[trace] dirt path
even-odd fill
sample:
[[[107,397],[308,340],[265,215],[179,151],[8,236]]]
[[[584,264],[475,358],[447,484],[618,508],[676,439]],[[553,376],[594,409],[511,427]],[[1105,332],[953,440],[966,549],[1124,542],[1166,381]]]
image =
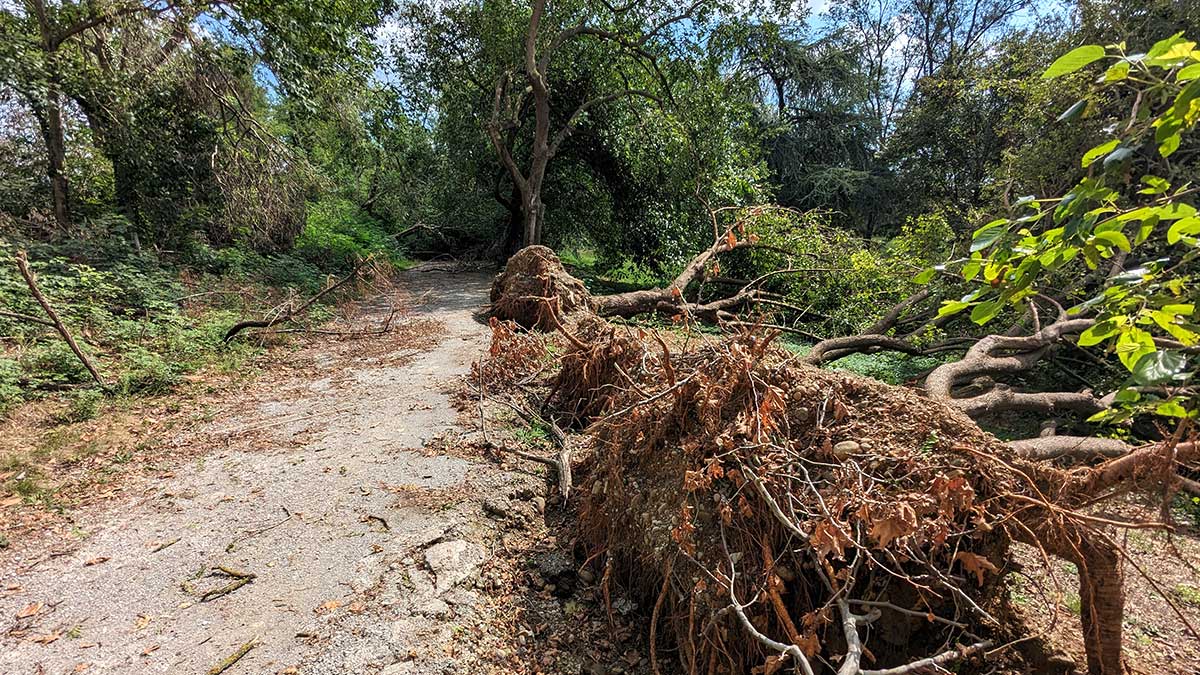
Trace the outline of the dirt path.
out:
[[[0,571],[0,673],[207,673],[246,644],[254,644],[226,673],[432,673],[453,670],[458,654],[477,648],[469,627],[487,619],[488,601],[475,589],[481,568],[486,569],[500,534],[482,511],[484,496],[530,504],[539,481],[486,464],[437,452],[429,442],[457,430],[449,391],[486,346],[489,331],[472,316],[486,300],[487,276],[417,272],[405,273],[401,284],[418,305],[416,319],[433,346],[416,354],[373,353],[367,341],[332,341],[297,353],[289,374],[247,389],[196,436],[212,448],[155,485],[149,495],[96,514],[77,514],[83,544],[68,554],[44,560],[31,569]],[[248,583],[219,595],[240,580],[217,570],[257,575]],[[389,309],[381,301],[367,312],[384,317]]]

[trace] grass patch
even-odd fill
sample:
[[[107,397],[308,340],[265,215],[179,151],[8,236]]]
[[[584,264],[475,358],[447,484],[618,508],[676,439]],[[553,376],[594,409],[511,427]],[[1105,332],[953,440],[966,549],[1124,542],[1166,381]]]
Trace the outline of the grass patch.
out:
[[[853,354],[826,365],[829,369],[850,372],[895,385],[901,385],[913,380],[946,361],[938,357],[916,356],[892,352],[881,352],[874,354]],[[805,355],[811,351],[812,345],[801,341],[792,336],[786,336],[781,341],[782,345],[796,354]]]

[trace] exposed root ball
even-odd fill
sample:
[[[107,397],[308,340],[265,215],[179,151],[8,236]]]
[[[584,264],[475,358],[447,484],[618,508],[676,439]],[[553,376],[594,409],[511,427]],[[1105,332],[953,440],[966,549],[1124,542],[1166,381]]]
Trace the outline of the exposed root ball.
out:
[[[620,583],[650,612],[652,662],[660,645],[669,646],[690,675],[835,671],[852,675],[922,672],[939,668],[975,673],[979,654],[1015,638],[1028,648],[1033,642],[1015,618],[1003,578],[1015,566],[1009,544],[1017,540],[1074,563],[1080,571],[1080,617],[1090,673],[1120,675],[1123,604],[1120,556],[1096,518],[1074,511],[1109,489],[1162,473],[1173,458],[1152,447],[1095,469],[1066,472],[1022,458],[954,407],[878,381],[804,365],[795,354],[771,346],[776,334],[758,330],[692,342],[694,349],[675,350],[654,332],[611,324],[584,311],[556,324],[555,349],[495,322],[492,376],[480,384],[503,389],[509,379],[527,383],[547,369],[550,353],[565,349],[540,411],[560,426],[582,430],[592,451],[575,475],[586,476],[571,492],[580,508],[580,539],[604,565],[602,590]]]
[[[798,645],[813,662],[837,663],[850,649],[837,599],[845,599],[854,615],[874,617],[862,632],[875,668],[899,665],[940,652],[944,644],[975,644],[1002,627],[988,619],[1007,615],[1007,596],[998,574],[1009,558],[1003,494],[1021,490],[1020,481],[1004,463],[987,459],[1004,449],[961,413],[909,391],[849,375],[786,363],[762,336],[747,336],[671,356],[664,345],[611,329],[565,357],[553,400],[588,427],[595,443],[594,469],[581,490],[581,529],[597,550],[609,553],[618,579],[630,579],[646,607],[658,606],[659,635],[669,636],[690,673],[781,672],[778,653],[749,637],[730,608],[735,597],[756,631],[780,643]],[[647,392],[670,392],[647,401]]]
[[[545,246],[528,246],[509,259],[505,268],[494,280],[491,292],[492,316],[502,319],[515,321],[525,327],[553,331],[566,315],[582,309],[593,310],[592,297],[582,282],[568,273],[555,253]]]

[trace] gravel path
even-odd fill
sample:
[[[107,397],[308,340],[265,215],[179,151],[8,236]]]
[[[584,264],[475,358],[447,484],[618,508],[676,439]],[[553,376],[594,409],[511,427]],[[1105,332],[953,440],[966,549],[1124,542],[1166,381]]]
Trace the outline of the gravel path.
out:
[[[437,451],[431,440],[457,432],[449,390],[486,346],[490,332],[472,316],[486,300],[488,277],[417,270],[402,275],[406,296],[420,303],[413,316],[437,336],[431,349],[400,359],[336,340],[299,355],[304,366],[239,394],[230,414],[221,415],[198,434],[214,447],[158,483],[150,496],[76,518],[86,530],[82,545],[67,555],[49,558],[32,569],[0,574],[0,673],[207,673],[252,644],[226,673],[421,673],[470,672],[454,654],[471,646],[463,626],[486,618],[488,602],[474,587],[498,535],[488,528],[481,506],[483,495],[530,496],[530,478]],[[368,314],[387,315],[387,304],[380,302]]]

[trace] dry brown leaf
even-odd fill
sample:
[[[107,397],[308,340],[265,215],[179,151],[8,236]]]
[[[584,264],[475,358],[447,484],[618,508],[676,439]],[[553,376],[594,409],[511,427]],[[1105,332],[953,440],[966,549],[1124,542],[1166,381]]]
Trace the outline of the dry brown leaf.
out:
[[[870,534],[878,543],[879,548],[885,548],[895,539],[907,536],[915,532],[917,528],[917,519],[916,514],[912,507],[902,502],[889,517],[875,520],[871,526]]]
[[[28,605],[17,613],[16,618],[21,619],[33,616],[39,613],[44,606],[44,604],[40,602],[36,602]]]
[[[92,566],[100,564],[108,561],[111,558],[107,556],[101,556],[89,560],[84,563],[85,566]]]
[[[995,572],[999,569],[985,557],[980,555],[964,551],[960,551],[955,556],[955,560],[962,563],[962,567],[966,572],[975,574],[977,578],[977,582],[979,586],[983,585],[985,571]]]
[[[852,542],[836,527],[824,521],[816,523],[809,541],[821,558],[827,558],[832,552],[838,558],[844,557],[845,545]]]
[[[54,642],[60,638],[62,634],[60,630],[55,632],[31,638],[32,642],[40,644],[49,644]]]
[[[812,658],[820,651],[820,643],[815,634],[810,633],[801,636],[795,643],[807,657]]]
[[[331,600],[324,603],[314,610],[318,614],[331,612],[342,606],[342,600]]]
[[[135,627],[137,630],[141,630],[147,627],[151,622],[152,618],[148,616],[143,614],[139,614],[137,619],[135,623]]]
[[[363,613],[366,609],[366,603],[360,600],[356,600],[349,604],[348,609],[351,612],[355,614],[359,614]]]

